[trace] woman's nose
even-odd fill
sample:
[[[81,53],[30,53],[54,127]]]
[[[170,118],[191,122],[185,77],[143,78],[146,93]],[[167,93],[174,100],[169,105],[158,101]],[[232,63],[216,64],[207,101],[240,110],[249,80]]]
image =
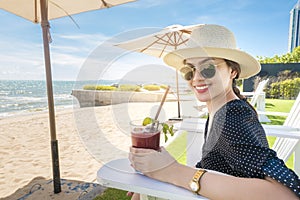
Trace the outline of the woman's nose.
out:
[[[194,81],[205,80],[205,79],[198,70],[195,70],[194,73],[194,75],[192,79]]]

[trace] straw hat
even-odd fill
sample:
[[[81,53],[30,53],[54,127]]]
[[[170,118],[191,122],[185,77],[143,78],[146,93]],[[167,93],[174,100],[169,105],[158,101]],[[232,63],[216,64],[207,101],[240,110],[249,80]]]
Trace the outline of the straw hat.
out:
[[[260,71],[261,67],[260,63],[253,57],[247,53],[237,49],[236,44],[235,38],[232,32],[222,26],[205,24],[194,30],[193,31],[186,47],[178,50],[173,51],[167,54],[163,59],[166,64],[175,68],[179,69],[183,67],[183,61],[188,58],[201,57],[208,57],[221,58],[229,60],[234,61],[240,64],[241,69],[241,73],[239,78],[248,78],[256,74]]]

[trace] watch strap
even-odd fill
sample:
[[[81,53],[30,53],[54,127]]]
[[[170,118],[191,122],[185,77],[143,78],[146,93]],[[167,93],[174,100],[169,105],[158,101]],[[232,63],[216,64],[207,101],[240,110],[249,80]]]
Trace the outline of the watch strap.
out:
[[[191,182],[193,182],[197,184],[198,184],[198,190],[192,192],[195,192],[197,195],[198,193],[199,192],[201,188],[200,181],[202,177],[204,174],[204,173],[208,172],[204,169],[201,169],[197,170],[192,179]]]

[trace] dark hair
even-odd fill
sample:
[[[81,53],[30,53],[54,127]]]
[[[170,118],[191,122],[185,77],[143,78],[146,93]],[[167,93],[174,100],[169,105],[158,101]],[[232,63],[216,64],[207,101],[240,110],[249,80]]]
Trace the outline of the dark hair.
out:
[[[246,101],[251,108],[256,112],[255,108],[248,102],[246,97],[240,93],[240,91],[236,84],[236,80],[238,79],[241,72],[241,70],[240,65],[236,62],[230,60],[224,59],[226,63],[232,70],[237,72],[237,74],[235,78],[233,80],[232,84],[232,88],[234,92],[237,96],[240,99]]]

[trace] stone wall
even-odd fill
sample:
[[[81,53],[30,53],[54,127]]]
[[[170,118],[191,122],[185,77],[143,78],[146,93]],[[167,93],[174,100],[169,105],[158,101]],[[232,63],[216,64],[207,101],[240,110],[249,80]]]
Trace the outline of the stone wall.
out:
[[[72,90],[72,95],[77,98],[78,101],[80,105],[80,107],[88,107],[97,106],[110,105],[122,103],[133,102],[160,102],[164,94],[163,92],[139,92],[117,91],[108,91],[86,90]],[[168,101],[174,100],[174,98],[167,98],[167,102]]]

